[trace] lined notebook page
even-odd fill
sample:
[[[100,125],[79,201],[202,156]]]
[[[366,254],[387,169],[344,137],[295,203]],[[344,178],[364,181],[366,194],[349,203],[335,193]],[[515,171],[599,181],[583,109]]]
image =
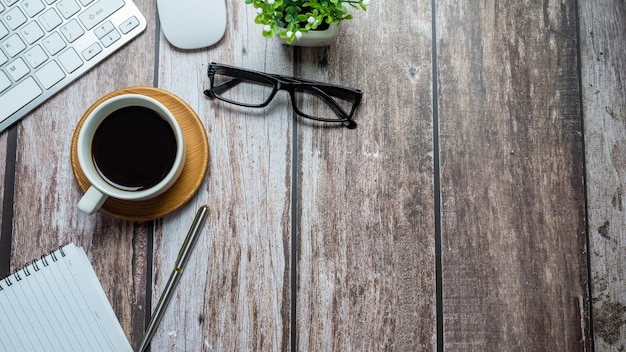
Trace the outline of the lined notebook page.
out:
[[[124,351],[133,351],[92,267],[86,254],[82,248],[69,244],[61,249],[53,252],[30,264],[15,273],[0,281],[0,351]]]

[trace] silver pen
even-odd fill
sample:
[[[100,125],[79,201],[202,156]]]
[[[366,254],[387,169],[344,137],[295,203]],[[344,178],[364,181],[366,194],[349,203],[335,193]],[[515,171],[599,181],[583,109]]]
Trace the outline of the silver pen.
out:
[[[208,205],[203,205],[198,210],[187,235],[180,249],[172,272],[156,307],[153,313],[142,341],[138,352],[142,352],[146,349],[150,342],[164,313],[166,307],[170,300],[174,290],[180,278],[187,261],[198,238],[200,233],[208,211]]]

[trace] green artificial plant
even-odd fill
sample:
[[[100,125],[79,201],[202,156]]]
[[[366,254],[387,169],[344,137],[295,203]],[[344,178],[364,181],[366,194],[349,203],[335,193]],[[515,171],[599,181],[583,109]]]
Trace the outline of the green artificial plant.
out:
[[[284,39],[287,43],[291,43],[301,37],[303,33],[312,30],[327,28],[328,24],[354,18],[349,12],[349,7],[356,9],[366,10],[369,0],[245,0],[246,4],[252,4],[257,12],[255,19],[255,23],[263,25],[263,36],[270,38],[277,35]]]

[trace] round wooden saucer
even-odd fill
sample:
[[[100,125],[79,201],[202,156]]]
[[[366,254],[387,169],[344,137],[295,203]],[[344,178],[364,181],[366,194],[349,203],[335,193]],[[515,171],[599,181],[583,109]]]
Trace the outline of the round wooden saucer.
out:
[[[164,193],[154,198],[141,201],[130,201],[108,198],[104,204],[101,210],[113,216],[130,221],[147,221],[160,218],[174,211],[191,199],[200,186],[208,169],[209,155],[208,140],[203,126],[198,116],[192,108],[181,99],[169,92],[154,87],[129,87],[112,92],[99,99],[84,113],[75,130],[71,146],[71,163],[74,175],[80,188],[84,193],[91,185],[83,173],[78,162],[77,151],[78,134],[86,118],[96,106],[106,99],[123,94],[142,94],[156,99],[168,108],[177,119],[183,132],[186,148],[186,156],[185,163],[182,173],[176,183]]]

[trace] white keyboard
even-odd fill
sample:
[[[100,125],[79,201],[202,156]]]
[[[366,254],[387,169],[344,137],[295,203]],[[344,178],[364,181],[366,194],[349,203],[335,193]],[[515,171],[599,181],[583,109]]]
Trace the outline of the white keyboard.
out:
[[[0,0],[0,131],[4,130],[118,49],[145,30],[146,20],[131,0]]]

